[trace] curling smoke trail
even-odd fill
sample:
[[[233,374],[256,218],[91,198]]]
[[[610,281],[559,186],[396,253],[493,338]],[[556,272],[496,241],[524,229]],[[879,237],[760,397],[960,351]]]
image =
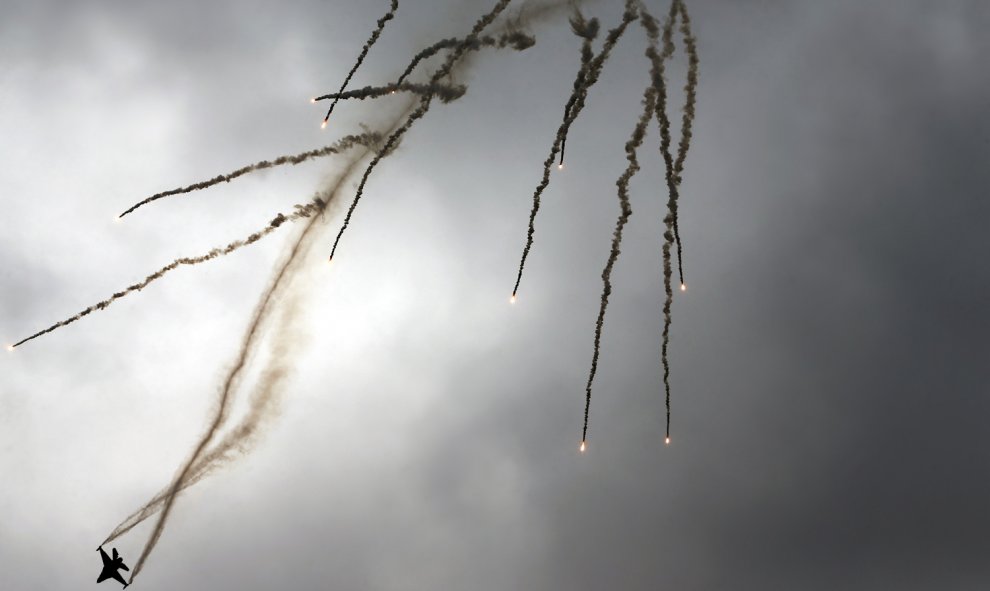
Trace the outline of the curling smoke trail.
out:
[[[696,94],[698,79],[699,60],[696,42],[690,27],[690,18],[683,0],[675,0],[681,19],[680,29],[688,58],[687,82],[684,88],[685,94],[685,105],[683,111],[680,139],[677,158],[674,165],[674,178],[679,188],[682,178],[683,167],[690,145],[693,123],[695,116]],[[681,284],[685,286],[682,259],[682,245],[679,230],[679,217],[675,215],[674,220],[674,230],[677,248],[678,268]]]
[[[104,300],[88,307],[75,315],[52,325],[14,344],[13,347],[17,347],[27,342],[70,324],[97,310],[102,310],[117,300],[135,292],[139,291],[168,273],[182,266],[188,266],[197,265],[231,253],[245,246],[252,244],[274,232],[286,222],[293,222],[302,218],[308,218],[318,211],[322,211],[324,204],[315,201],[304,205],[294,205],[295,210],[288,215],[280,213],[274,217],[264,229],[254,232],[246,238],[234,241],[223,247],[214,248],[206,254],[194,257],[185,257],[177,259],[149,275],[141,282],[134,284]]]
[[[476,50],[482,47],[491,47],[502,48],[509,46],[516,50],[524,50],[534,45],[535,41],[532,37],[520,32],[509,32],[501,35],[497,38],[490,36],[479,37],[469,49]],[[446,38],[424,49],[415,55],[410,63],[395,84],[402,84],[409,75],[413,72],[420,62],[433,56],[445,49],[457,48],[467,43],[466,39],[454,38]]]
[[[532,246],[535,229],[535,219],[539,211],[542,193],[550,183],[550,171],[570,126],[576,119],[584,107],[589,89],[596,83],[605,62],[608,58],[612,49],[621,37],[630,23],[638,18],[634,0],[627,0],[621,23],[609,32],[601,50],[588,64],[585,80],[573,94],[573,104],[566,118],[559,127],[549,155],[544,163],[542,179],[533,194],[533,205],[530,213],[526,241],[517,272],[517,276],[511,296],[516,296],[528,256]]]
[[[408,92],[422,96],[433,95],[439,98],[442,102],[447,103],[462,97],[466,91],[466,86],[436,83],[422,84],[408,83],[404,82],[377,87],[367,86],[363,88],[337,93],[328,94],[316,97],[316,101],[331,99],[335,101],[343,99],[355,99],[364,100],[370,98],[375,98],[391,94],[397,91]]]
[[[209,180],[192,184],[188,186],[157,193],[133,205],[117,217],[122,218],[147,204],[165,197],[197,191],[216,185],[222,182],[227,182],[252,172],[288,164],[295,165],[312,159],[340,153],[348,150],[356,145],[366,146],[379,143],[381,139],[379,135],[371,132],[367,132],[357,135],[349,135],[342,138],[336,143],[319,149],[303,152],[298,154],[281,156],[271,161],[265,160],[245,166],[227,174],[219,175]]]
[[[410,114],[403,125],[394,131],[387,139],[379,154],[370,162],[363,175],[351,204],[331,249],[330,260],[332,260],[340,241],[363,194],[366,183],[372,172],[381,160],[384,153],[390,151],[393,147],[418,119],[424,116],[429,109],[433,98],[433,94],[427,94],[422,96],[419,107]],[[431,78],[429,84],[434,84],[451,73],[454,66],[461,58],[481,32],[507,7],[511,0],[499,0],[493,9],[481,17],[475,24],[471,32],[465,39],[465,44],[457,47],[451,52],[444,63],[434,74]]]
[[[579,92],[584,85],[588,66],[594,56],[592,44],[599,31],[599,22],[596,18],[586,21],[580,10],[576,8],[575,14],[570,20],[572,32],[583,39],[581,50],[581,65],[573,86],[572,93],[565,106],[564,121],[568,120]],[[562,169],[564,162],[567,136],[566,131],[561,142],[559,165]]]
[[[611,279],[612,270],[619,256],[624,227],[632,213],[628,192],[630,179],[640,170],[636,152],[643,142],[648,124],[654,111],[657,98],[656,88],[651,85],[644,92],[643,104],[644,108],[630,138],[625,145],[625,149],[628,165],[626,169],[616,182],[621,209],[615,228],[609,257],[602,273],[603,289],[600,308],[596,323],[593,355],[586,388],[586,402],[581,443],[586,442],[593,382],[597,369],[604,318],[612,288]]]
[[[363,62],[370,49],[377,41],[388,21],[392,19],[398,7],[398,0],[391,0],[391,6],[389,11],[381,18],[377,22],[377,26],[363,47],[356,62],[346,77],[339,90],[338,93],[342,93],[346,88],[352,77]],[[323,121],[325,126],[337,103],[336,99],[331,104],[327,112]]]
[[[227,375],[222,386],[217,410],[210,425],[195,447],[193,453],[180,470],[161,501],[160,514],[134,568],[130,583],[139,574],[147,558],[159,540],[179,492],[214,469],[219,461],[228,457],[232,449],[244,442],[256,429],[264,414],[263,410],[284,380],[290,364],[288,349],[275,350],[269,365],[262,373],[252,410],[240,427],[233,430],[226,440],[211,452],[206,450],[226,418],[232,396],[249,357],[259,345],[260,329],[270,316],[282,293],[288,289],[288,280],[295,276],[305,254],[311,250],[315,238],[314,230],[318,225],[319,216],[312,216],[299,238],[293,245],[287,258],[277,270],[270,286],[262,296],[242,341],[235,363]],[[370,152],[370,148],[352,160],[333,186],[319,193],[313,202],[318,212],[323,212],[329,204],[335,202],[345,183],[362,159]],[[157,496],[136,513],[149,515],[154,512]],[[133,525],[125,527],[130,517],[116,529],[129,530]]]

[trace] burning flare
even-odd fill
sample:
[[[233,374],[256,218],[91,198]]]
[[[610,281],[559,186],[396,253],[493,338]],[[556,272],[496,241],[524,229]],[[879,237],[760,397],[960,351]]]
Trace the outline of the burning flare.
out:
[[[583,439],[578,450],[582,453],[584,453],[586,449],[586,443]]]
[[[516,301],[516,295],[514,294],[512,294],[509,301],[510,301],[510,304],[514,304]]]

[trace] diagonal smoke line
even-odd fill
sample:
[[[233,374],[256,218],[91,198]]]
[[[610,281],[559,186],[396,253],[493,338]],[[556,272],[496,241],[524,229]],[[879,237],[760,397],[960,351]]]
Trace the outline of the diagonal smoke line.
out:
[[[226,174],[218,175],[206,181],[199,182],[183,187],[157,193],[133,205],[117,217],[122,218],[149,203],[170,196],[188,193],[208,188],[223,182],[227,182],[255,171],[271,168],[288,164],[295,165],[312,159],[340,153],[348,150],[356,145],[366,146],[379,143],[382,139],[378,133],[366,132],[358,135],[348,135],[331,145],[293,155],[283,155],[271,161],[265,160],[245,166]]]
[[[388,21],[392,19],[398,7],[398,0],[390,0],[391,4],[389,11],[377,21],[377,26],[369,38],[364,45],[358,57],[356,62],[344,80],[338,92],[343,92],[346,88],[351,79],[364,60],[372,46],[376,43]],[[336,99],[330,106],[322,123],[325,125],[338,101]]]
[[[332,260],[341,239],[362,196],[368,179],[375,168],[381,160],[384,153],[388,152],[415,123],[419,119],[423,117],[429,109],[433,98],[432,94],[422,95],[420,106],[409,115],[404,124],[394,131],[386,140],[378,155],[370,162],[363,175],[351,204],[346,214],[342,225],[334,241],[331,249],[330,260]],[[465,38],[466,44],[454,48],[443,64],[430,79],[430,84],[434,84],[451,73],[454,66],[461,58],[468,49],[467,43],[471,43],[507,7],[511,0],[499,0],[494,8],[480,18],[475,24],[470,34]]]
[[[274,232],[286,222],[293,222],[310,216],[323,209],[324,205],[316,201],[303,205],[295,204],[295,210],[287,216],[279,212],[266,227],[253,233],[246,238],[233,241],[225,246],[212,249],[208,253],[194,257],[180,257],[149,275],[142,281],[131,285],[108,298],[90,306],[73,316],[58,322],[15,343],[12,347],[17,347],[27,342],[75,322],[95,311],[104,309],[115,301],[130,294],[141,290],[170,272],[182,266],[197,265],[231,253],[256,242]]]
[[[579,93],[584,84],[589,64],[594,57],[592,43],[598,34],[600,26],[596,17],[587,22],[580,10],[575,7],[575,15],[569,20],[573,33],[583,39],[581,50],[581,66],[573,85],[573,89],[565,108],[563,120],[566,121],[570,118],[570,114]],[[564,162],[567,136],[565,132],[561,142],[559,165],[562,169]]]
[[[534,38],[520,32],[507,32],[498,37],[486,36],[480,37],[469,49],[476,50],[482,47],[491,47],[502,48],[509,46],[516,50],[524,50],[535,44]],[[402,84],[409,75],[413,72],[420,62],[433,56],[445,49],[452,49],[468,43],[464,38],[446,38],[435,43],[416,54],[395,83]]]
[[[629,202],[629,182],[640,169],[637,156],[637,151],[644,139],[647,126],[654,111],[657,98],[656,88],[650,84],[644,92],[643,103],[644,108],[630,138],[625,145],[628,166],[616,182],[621,211],[616,223],[609,257],[602,273],[603,289],[600,306],[595,329],[593,354],[586,389],[586,400],[582,433],[582,451],[587,438],[593,380],[596,374],[599,357],[602,331],[609,298],[612,290],[611,275],[614,266],[619,256],[624,227],[633,212]]]
[[[535,230],[535,220],[540,208],[542,193],[550,183],[550,170],[571,125],[583,110],[589,89],[597,82],[601,71],[613,48],[625,31],[629,24],[638,18],[634,0],[627,0],[621,23],[609,32],[599,54],[589,61],[584,82],[573,93],[574,100],[567,117],[559,127],[549,155],[544,162],[542,179],[534,191],[533,202],[529,218],[526,242],[522,253],[512,294],[513,299],[516,296],[528,256],[532,247]]]

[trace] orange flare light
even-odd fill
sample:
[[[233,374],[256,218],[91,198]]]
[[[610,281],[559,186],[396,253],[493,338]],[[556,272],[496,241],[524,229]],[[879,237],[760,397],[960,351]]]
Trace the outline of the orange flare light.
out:
[[[7,345],[6,348],[8,351],[13,352],[14,350],[14,346],[12,345]]]
[[[563,170],[564,168],[563,162],[558,165],[558,170]]]
[[[584,441],[582,441],[580,445],[579,450],[582,453],[584,453],[586,449],[586,442]]]
[[[321,124],[321,129],[325,129],[327,125],[327,120],[325,119]]]
[[[310,99],[310,103],[313,104],[315,104],[317,101],[315,97],[314,97]]]
[[[516,302],[516,296],[514,293],[510,298],[510,303],[513,304]]]
[[[682,283],[680,287],[680,289],[683,293],[687,289],[686,284]]]
[[[669,445],[671,441],[671,439],[668,435],[666,438],[665,436],[665,445]]]

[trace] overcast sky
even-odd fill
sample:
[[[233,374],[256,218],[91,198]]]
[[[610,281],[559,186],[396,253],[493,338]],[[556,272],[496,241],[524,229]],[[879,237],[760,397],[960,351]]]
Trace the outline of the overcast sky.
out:
[[[517,303],[508,304],[536,184],[577,68],[580,49],[563,12],[529,25],[536,47],[478,54],[458,76],[469,92],[456,103],[435,106],[375,172],[332,266],[324,263],[343,212],[325,215],[316,247],[285,300],[303,312],[292,337],[292,374],[274,416],[249,453],[181,495],[163,536],[135,583],[142,589],[596,590],[605,589],[986,589],[990,581],[990,376],[990,232],[990,78],[990,5],[982,0],[836,2],[689,0],[701,61],[696,128],[682,187],[681,222],[688,293],[675,295],[671,340],[673,444],[663,446],[661,245],[666,196],[656,126],[647,135],[603,338],[586,454],[577,453],[603,268],[619,208],[615,188],[648,74],[641,28],[623,38],[569,137],[566,169],[551,176]],[[322,146],[367,124],[381,126],[407,103],[402,96],[339,105],[326,131],[318,129],[324,110],[307,99],[337,89],[388,2],[0,2],[0,340],[14,342],[124,288],[178,256],[192,256],[246,235],[327,185],[347,159],[325,160],[259,173],[212,189],[155,203],[114,224],[116,214],[151,193],[208,178],[250,162]],[[90,589],[101,567],[95,547],[117,523],[167,485],[206,427],[260,294],[300,228],[288,227],[220,261],[178,271],[139,293],[0,357],[0,589]],[[393,81],[415,51],[442,37],[463,35],[494,0],[405,0],[351,86]],[[132,567],[150,531],[146,524],[113,543]],[[678,51],[671,72],[671,111],[678,120],[685,55]],[[597,0],[585,10],[613,27],[622,11],[619,0]]]

